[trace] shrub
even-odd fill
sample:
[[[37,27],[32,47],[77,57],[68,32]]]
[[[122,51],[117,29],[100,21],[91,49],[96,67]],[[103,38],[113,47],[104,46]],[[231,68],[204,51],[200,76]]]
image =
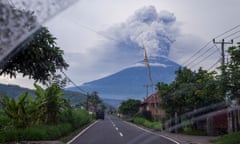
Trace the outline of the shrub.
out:
[[[157,130],[161,130],[161,128],[162,128],[160,123],[158,122],[152,122],[148,120],[141,117],[136,117],[133,119],[133,123],[144,126],[150,128]]]
[[[14,129],[16,128],[7,129],[3,131],[0,132],[0,142],[20,141],[31,140],[54,140],[64,135],[72,130],[72,128],[71,124],[60,124],[56,125],[42,125],[34,126],[27,128],[23,129]]]
[[[2,113],[0,113],[0,129],[2,129],[7,126],[11,125],[11,119],[6,115]]]
[[[228,134],[218,138],[214,140],[212,140],[213,143],[220,144],[239,144],[240,142],[240,138],[239,140],[240,134],[240,132],[236,132],[234,133]]]
[[[183,132],[183,134],[192,135],[202,136],[206,136],[207,134],[205,131],[192,129],[191,127],[184,127],[183,130],[182,134]]]
[[[69,133],[73,130],[83,126],[84,125],[90,122],[90,116],[89,116],[87,111],[74,109],[76,110],[72,110],[72,116],[70,117],[64,118],[64,117],[66,113],[63,113],[59,116],[61,120],[58,124],[52,125],[37,125],[25,128],[14,128],[13,126],[8,128],[4,127],[6,128],[0,130],[0,143],[3,142],[22,141],[26,141],[31,140],[29,141],[38,140],[55,140]],[[0,121],[6,121],[4,115],[0,115]],[[61,121],[65,123],[60,123]]]
[[[72,122],[73,128],[78,128],[90,122],[90,117],[87,111],[83,110],[76,109],[71,113],[73,113],[73,117]]]

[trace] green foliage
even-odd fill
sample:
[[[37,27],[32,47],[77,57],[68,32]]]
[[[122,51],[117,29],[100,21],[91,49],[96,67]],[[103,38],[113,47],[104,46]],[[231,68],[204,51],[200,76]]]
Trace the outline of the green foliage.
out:
[[[17,73],[22,73],[24,78],[24,76],[27,76],[35,80],[41,82],[45,84],[49,81],[54,78],[55,75],[57,70],[61,70],[65,69],[69,66],[68,65],[63,58],[63,52],[60,48],[56,46],[56,41],[55,43],[56,38],[52,36],[47,28],[43,27],[42,27],[35,33],[24,42],[20,45],[19,45],[17,49],[21,49],[12,59],[8,61],[4,68],[0,69],[0,75],[4,74],[5,75],[10,75],[10,77],[16,77]]]
[[[17,100],[13,99],[14,98],[10,99],[5,95],[2,96],[2,103],[3,109],[5,113],[13,122],[16,127],[26,127],[31,125],[32,123],[32,115],[36,109],[34,108],[38,105],[31,103],[31,99],[29,99],[28,94],[29,93],[23,93],[23,94],[19,96]]]
[[[89,95],[88,93],[87,98],[87,109],[89,109],[89,106],[93,106],[94,107],[96,111],[104,111],[106,108],[104,104],[98,95],[99,94],[95,91],[93,92]]]
[[[43,89],[39,86],[35,84],[36,90],[36,99],[32,99],[28,94],[29,93],[24,93],[19,96],[17,100],[13,99],[15,98],[10,99],[5,95],[2,96],[2,101],[1,103],[4,111],[7,116],[12,120],[15,127],[28,127],[37,124],[53,124],[57,122],[57,116],[60,112],[61,110],[66,109],[71,109],[69,102],[63,99],[62,98],[62,91],[57,84],[54,84],[46,89],[46,90]]]
[[[228,134],[213,140],[212,141],[213,143],[218,144],[239,144],[240,142],[240,138],[239,140],[240,134],[240,132],[236,132],[234,133]]]
[[[57,122],[57,117],[58,113],[60,113],[61,108],[66,108],[71,106],[67,105],[69,104],[66,100],[62,99],[62,95],[63,95],[62,91],[57,84],[54,84],[46,89],[46,90],[43,89],[39,86],[35,84],[37,98],[36,99],[36,103],[40,104],[38,117],[41,122],[49,124],[53,124]]]
[[[139,100],[129,99],[129,100],[122,102],[119,108],[120,112],[123,114],[131,116],[135,115],[139,110],[141,103],[141,101]]]
[[[74,128],[78,128],[90,122],[90,116],[87,111],[83,110],[74,109],[73,112],[73,119],[72,124]]]
[[[188,135],[192,135],[201,136],[206,136],[207,134],[205,131],[192,129],[191,127],[184,127],[183,131],[181,133]]]
[[[228,51],[230,55],[230,61],[226,64],[224,73],[226,78],[224,79],[225,87],[225,91],[227,91],[231,93],[231,97],[234,98],[240,98],[240,57],[239,59],[240,51],[240,44],[239,42],[237,46],[233,46],[228,49]]]
[[[80,127],[82,127],[90,122],[90,116],[89,116],[87,111],[75,109],[72,111],[72,115],[66,117],[66,113],[61,113],[58,115],[59,119],[59,123],[52,125],[35,125],[25,128],[21,128],[9,127],[2,129],[0,129],[0,142],[8,142],[19,141],[23,141],[50,140],[55,140],[61,137],[66,135],[76,129]]]
[[[222,100],[224,99],[220,96],[219,97],[218,88],[218,83],[215,79],[214,77],[214,73],[210,73],[206,71],[201,68],[196,72],[191,71],[190,69],[184,68],[180,68],[175,72],[176,74],[176,79],[170,84],[158,83],[157,86],[158,89],[161,97],[162,97],[162,101],[160,105],[163,109],[165,109],[169,117],[174,116],[175,112],[179,113],[177,114],[182,114],[189,111],[206,106],[213,104]]]
[[[13,128],[7,129],[3,130],[5,131],[0,131],[0,142],[7,142],[16,141],[35,140],[54,140],[66,134],[70,131],[72,130],[72,128],[71,124],[59,124],[57,125],[39,125],[26,128],[18,129]]]
[[[0,111],[0,129],[3,129],[8,127],[12,125],[11,119],[1,110]]]
[[[157,130],[161,130],[162,128],[160,123],[158,122],[153,122],[148,120],[141,117],[134,117],[133,119],[133,123],[144,126],[150,128]]]

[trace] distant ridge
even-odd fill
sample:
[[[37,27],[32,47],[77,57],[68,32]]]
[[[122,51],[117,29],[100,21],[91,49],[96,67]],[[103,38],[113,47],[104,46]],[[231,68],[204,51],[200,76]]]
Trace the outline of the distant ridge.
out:
[[[20,94],[27,92],[33,97],[35,97],[35,90],[30,89],[26,88],[23,88],[17,85],[12,85],[0,84],[0,96],[4,94],[6,94],[8,97],[16,99]],[[86,101],[86,96],[83,94],[79,92],[74,91],[64,90],[63,98],[71,100],[70,101],[72,106],[74,106],[79,103],[85,103]]]

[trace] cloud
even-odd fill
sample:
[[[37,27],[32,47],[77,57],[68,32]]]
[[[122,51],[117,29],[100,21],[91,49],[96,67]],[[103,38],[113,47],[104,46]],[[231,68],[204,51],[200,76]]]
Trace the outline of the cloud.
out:
[[[65,54],[66,61],[69,62],[70,66],[67,72],[67,74],[73,77],[76,81],[76,83],[82,83],[87,82],[98,79],[116,72],[125,68],[133,65],[143,59],[143,48],[142,50],[143,43],[146,48],[149,56],[168,56],[170,47],[177,37],[179,32],[177,23],[174,14],[167,11],[158,12],[154,6],[146,6],[135,11],[135,13],[131,16],[124,22],[113,25],[105,30],[97,32],[97,34],[106,40],[97,40],[94,46],[88,47],[88,49],[83,50],[79,49],[77,53],[73,51],[69,50]],[[82,79],[78,81],[78,79]]]
[[[115,40],[117,48],[123,49],[118,46],[125,44],[131,52],[136,47],[139,49],[144,46],[147,50],[149,55],[154,57],[157,56],[168,56],[171,44],[174,42],[179,32],[178,27],[176,23],[176,19],[173,13],[166,11],[157,12],[156,8],[153,6],[146,6],[134,12],[134,15],[129,18],[126,22],[113,26],[103,33],[111,37]]]

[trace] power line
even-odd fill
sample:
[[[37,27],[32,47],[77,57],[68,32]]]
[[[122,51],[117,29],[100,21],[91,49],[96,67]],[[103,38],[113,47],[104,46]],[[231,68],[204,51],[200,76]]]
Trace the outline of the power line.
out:
[[[197,60],[197,59],[207,53],[208,52],[204,52],[204,54],[201,54],[201,56],[198,56],[198,58],[194,58],[196,55],[200,54],[203,49],[207,47],[212,41],[207,42],[203,47],[202,47],[197,51],[188,59],[181,65],[186,65],[186,66],[191,64],[192,63]],[[228,30],[215,37],[214,39],[219,38],[228,33],[238,28],[239,26],[240,28],[240,24],[238,25],[237,25],[232,28],[231,28]],[[240,30],[239,30],[235,32],[231,34],[230,34],[224,38],[228,38],[238,33],[239,31],[240,33]],[[233,40],[239,38],[240,38],[240,35],[235,37],[234,36]]]
[[[61,71],[68,80],[77,88],[81,91],[85,93],[88,93],[86,91],[82,89],[78,86],[69,78],[65,72]]]
[[[197,51],[188,59],[181,65],[186,65],[186,63],[187,63],[195,56],[205,48],[213,41],[209,41],[207,44],[202,47]]]
[[[226,39],[240,32],[240,30],[237,31],[223,38],[224,39]]]
[[[198,65],[204,61],[218,51],[217,50],[217,49],[202,59],[197,63],[194,65]]]
[[[228,30],[219,35],[214,38],[215,39],[216,39],[230,32],[239,27],[240,27],[240,23],[239,25],[234,26],[236,27],[231,28]]]
[[[209,71],[218,64],[220,63],[221,59],[222,58],[219,59],[212,65],[208,68],[208,72]]]
[[[189,66],[198,59],[202,57],[204,55],[214,47],[216,46],[214,45],[208,49],[203,53],[191,61],[190,63],[186,64],[186,66]]]
[[[240,38],[240,35],[239,35],[235,37],[234,36],[233,40]]]

